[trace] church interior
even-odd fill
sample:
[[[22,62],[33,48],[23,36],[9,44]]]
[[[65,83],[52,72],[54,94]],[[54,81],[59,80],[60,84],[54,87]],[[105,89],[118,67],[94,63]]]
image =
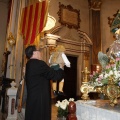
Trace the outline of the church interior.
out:
[[[61,45],[65,47],[65,54],[72,65],[69,67],[65,66],[64,69],[65,75],[64,82],[63,91],[65,95],[55,96],[52,89],[51,90],[51,94],[52,116],[51,120],[57,120],[57,109],[54,104],[59,100],[61,101],[67,99],[74,98],[74,101],[76,101],[76,114],[77,120],[113,120],[113,119],[118,120],[120,116],[119,105],[115,108],[116,104],[119,103],[120,90],[114,86],[114,90],[112,89],[113,87],[107,86],[114,91],[118,91],[113,93],[104,93],[105,89],[106,91],[109,89],[105,88],[99,89],[99,87],[95,88],[89,86],[89,75],[95,72],[102,72],[104,66],[98,58],[101,58],[99,52],[103,55],[107,55],[108,49],[112,46],[120,51],[120,43],[116,41],[116,46],[113,45],[116,40],[119,40],[120,32],[116,32],[120,27],[120,0],[0,0],[0,13],[1,17],[0,22],[0,69],[0,91],[1,111],[0,116],[1,120],[24,120],[18,117],[17,111],[12,109],[14,106],[15,101],[12,100],[13,104],[9,105],[10,97],[7,92],[10,87],[11,82],[14,88],[15,85],[16,91],[19,86],[20,81],[23,79],[23,67],[25,67],[26,59],[24,49],[29,45],[35,45],[43,49],[43,59],[50,67],[49,61],[51,53],[52,53],[57,45]],[[96,108],[93,109],[83,103],[82,99],[86,101],[93,100],[90,104],[94,106],[95,100],[101,100],[103,105],[103,99],[107,100],[110,99],[110,105],[114,107],[114,109],[107,104],[106,111],[108,107],[109,109],[117,113],[112,113],[107,119],[104,115],[109,113],[109,111],[105,112]],[[112,60],[120,57],[115,54],[109,52],[109,55],[112,55]],[[107,94],[109,98],[103,97],[101,93]],[[91,114],[96,112],[96,116]],[[53,82],[50,80],[51,87]],[[101,112],[101,116],[97,113]],[[76,120],[75,118],[68,120]],[[80,99],[82,102],[78,103]],[[16,92],[14,96],[16,97]],[[109,50],[113,50],[112,48]],[[57,87],[59,86],[57,83]],[[12,99],[16,100],[16,98]],[[13,105],[12,107],[9,106]]]

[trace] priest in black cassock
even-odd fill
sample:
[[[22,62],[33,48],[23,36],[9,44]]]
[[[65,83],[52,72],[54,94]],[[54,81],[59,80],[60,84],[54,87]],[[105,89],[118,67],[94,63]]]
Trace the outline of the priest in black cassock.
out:
[[[25,49],[25,51],[26,57],[29,59],[26,65],[26,72],[25,77],[27,89],[27,96],[26,107],[25,116],[25,120],[51,120],[51,95],[50,80],[59,81],[64,77],[64,72],[61,68],[63,68],[64,65],[60,64],[60,68],[59,70],[54,70],[47,65],[43,60],[42,62],[42,54],[41,50],[37,49],[37,47],[33,45],[29,46]]]

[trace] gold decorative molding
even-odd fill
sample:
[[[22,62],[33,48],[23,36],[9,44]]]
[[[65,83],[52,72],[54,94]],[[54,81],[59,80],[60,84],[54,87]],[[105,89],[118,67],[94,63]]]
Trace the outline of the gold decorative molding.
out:
[[[12,33],[10,32],[7,40],[8,40],[9,45],[11,46],[15,45],[16,40],[15,39]]]
[[[89,6],[89,8],[96,11],[100,11],[102,2],[101,0],[88,0]]]

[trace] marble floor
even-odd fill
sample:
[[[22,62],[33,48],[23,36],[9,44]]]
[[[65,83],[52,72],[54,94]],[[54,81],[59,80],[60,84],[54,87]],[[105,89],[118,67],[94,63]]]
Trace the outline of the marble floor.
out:
[[[57,116],[56,118],[57,114],[57,108],[54,103],[53,105],[52,103],[52,114],[51,112],[52,119],[50,120],[57,120]],[[6,119],[6,115],[1,113],[0,111],[0,120],[5,120]]]
[[[52,106],[52,119],[50,120],[57,120],[57,108],[54,103]]]

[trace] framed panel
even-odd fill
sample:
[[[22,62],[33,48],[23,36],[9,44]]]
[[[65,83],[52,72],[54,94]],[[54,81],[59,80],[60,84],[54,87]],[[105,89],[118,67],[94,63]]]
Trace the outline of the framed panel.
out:
[[[67,26],[68,28],[72,28],[79,29],[80,27],[80,20],[81,22],[80,17],[80,11],[76,9],[73,9],[71,5],[67,5],[67,6],[64,5],[59,2],[59,9],[58,14],[59,18],[59,22],[63,25]]]

